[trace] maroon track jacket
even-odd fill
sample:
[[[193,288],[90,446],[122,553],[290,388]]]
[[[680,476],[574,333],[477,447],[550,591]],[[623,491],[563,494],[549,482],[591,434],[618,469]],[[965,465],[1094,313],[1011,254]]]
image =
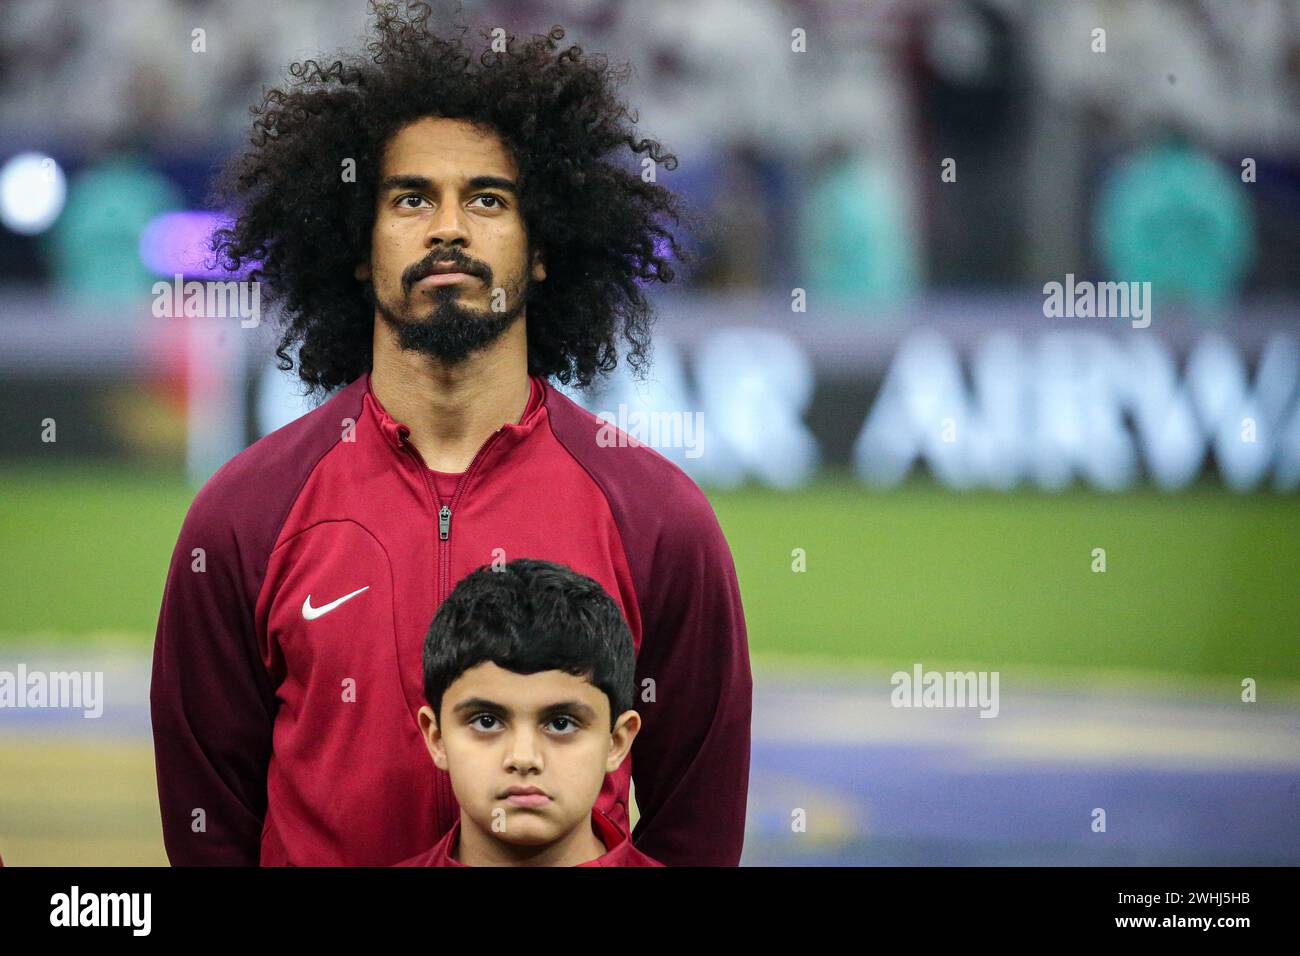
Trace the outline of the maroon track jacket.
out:
[[[663,864],[638,850],[622,831],[600,811],[592,808],[592,827],[606,847],[606,853],[593,860],[576,865],[582,867],[662,867]],[[419,855],[395,864],[400,867],[463,867],[467,865],[451,856],[459,838],[460,818],[434,847]]]
[[[637,647],[636,704],[644,723],[627,761],[607,778],[595,806],[626,832],[630,777],[641,814],[633,838],[641,850],[668,865],[737,865],[741,856],[748,782],[752,682],[743,612],[731,554],[708,500],[686,474],[653,449],[636,443],[536,377],[523,418],[492,433],[459,479],[433,472],[376,399],[367,373],[302,417],[263,438],[227,462],[200,490],[183,523],[168,574],[154,649],[151,709],[164,840],[170,860],[179,865],[392,865],[429,849],[460,819],[447,774],[433,766],[415,720],[422,698],[422,644],[434,612],[458,580],[480,565],[524,556],[560,562],[598,581],[621,606]]]

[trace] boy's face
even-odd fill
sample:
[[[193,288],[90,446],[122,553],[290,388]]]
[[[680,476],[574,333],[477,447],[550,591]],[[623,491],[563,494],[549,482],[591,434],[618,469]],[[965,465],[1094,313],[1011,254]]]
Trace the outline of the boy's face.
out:
[[[480,830],[510,844],[534,846],[553,843],[581,826],[589,826],[590,814],[606,775],[620,767],[640,726],[640,718],[632,709],[620,715],[611,732],[609,698],[586,680],[555,669],[523,676],[486,661],[464,672],[445,692],[441,705],[442,725],[427,705],[419,711],[419,724],[436,766],[450,773],[453,789],[463,811]],[[531,794],[515,793],[521,789],[537,791]]]

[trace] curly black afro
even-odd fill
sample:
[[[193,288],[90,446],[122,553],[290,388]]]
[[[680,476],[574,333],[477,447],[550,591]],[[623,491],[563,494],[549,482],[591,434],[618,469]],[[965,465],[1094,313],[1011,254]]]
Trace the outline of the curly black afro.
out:
[[[624,357],[638,373],[649,363],[652,312],[640,284],[673,281],[672,257],[684,262],[684,252],[666,226],[684,217],[679,198],[640,170],[652,168],[638,153],[670,170],[678,164],[656,141],[633,137],[636,118],[615,95],[630,69],[610,70],[605,56],[584,56],[581,46],[558,47],[566,32],[559,26],[523,41],[484,30],[481,49],[429,31],[430,6],[371,1],[375,34],[361,53],[322,66],[313,60],[290,65],[288,89],[269,89],[253,114],[252,148],[225,167],[209,200],[235,213],[233,225],[215,232],[211,244],[221,268],[262,282],[266,301],[279,305],[283,331],[276,354],[286,372],[294,367],[288,350],[298,345],[298,374],[311,390],[329,390],[351,381],[371,368],[374,310],[365,284],[353,277],[355,264],[369,260],[378,178],[385,144],[402,126],[427,115],[485,124],[497,132],[519,168],[520,202],[531,248],[544,254],[548,279],[534,285],[526,303],[529,372],[583,388],[618,365],[616,340],[620,333],[629,345]],[[355,159],[356,182],[344,182],[343,163]]]

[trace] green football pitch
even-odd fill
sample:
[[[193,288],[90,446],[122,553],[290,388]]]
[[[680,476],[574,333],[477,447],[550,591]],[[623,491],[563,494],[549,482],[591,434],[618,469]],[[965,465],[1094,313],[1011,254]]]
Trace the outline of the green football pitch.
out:
[[[1149,700],[1133,710],[1156,727],[1131,728],[1108,696],[1012,735],[1016,747],[1047,739],[1043,754],[1072,747],[1090,757],[1118,753],[1116,766],[1129,773],[1123,750],[1150,729],[1163,756],[1188,713],[1180,693],[1188,682],[1214,684],[1210,700],[1233,700],[1242,677],[1255,677],[1269,700],[1300,687],[1300,512],[1295,497],[1237,497],[1211,486],[1183,494],[953,494],[920,482],[894,493],[873,492],[845,479],[828,479],[796,494],[750,489],[709,492],[738,567],[756,673],[802,669],[854,678],[856,672],[904,669],[988,668],[1080,687],[1087,703],[1099,679],[1132,683],[1140,695],[1171,685],[1173,716],[1161,721]],[[0,472],[0,568],[5,596],[0,624],[0,668],[17,652],[102,650],[104,666],[128,664],[141,699],[113,712],[128,722],[99,728],[0,720],[0,848],[9,864],[164,864],[151,745],[140,712],[164,573],[193,489],[173,473],[84,466]],[[804,763],[780,763],[789,746],[761,750],[751,800],[755,831],[746,849],[759,861],[782,858],[763,813],[792,799],[877,799],[881,794],[837,791]],[[811,683],[767,701],[817,745],[839,714],[855,715]],[[926,777],[925,747],[898,739],[902,763],[920,775],[917,792],[949,783],[947,762],[936,778]],[[1264,759],[1254,731],[1219,747],[1247,759]],[[1106,571],[1093,572],[1095,548],[1105,548]],[[1082,713],[1092,721],[1061,726],[1063,715]],[[917,859],[946,859],[945,846]],[[1191,745],[1201,760],[1210,736]]]
[[[910,669],[914,661],[924,665],[1013,666],[1058,672],[1088,670],[1201,678],[1245,676],[1300,680],[1300,506],[1295,496],[1237,496],[1210,485],[1172,496],[1149,491],[1128,494],[954,493],[920,482],[895,492],[872,491],[846,478],[828,478],[794,494],[755,488],[708,491],[735,557],[756,665],[849,667],[858,663]],[[0,641],[32,643],[151,643],[167,562],[194,490],[173,473],[87,465],[0,472],[0,572],[6,591]],[[1094,549],[1105,549],[1105,572],[1094,571]]]

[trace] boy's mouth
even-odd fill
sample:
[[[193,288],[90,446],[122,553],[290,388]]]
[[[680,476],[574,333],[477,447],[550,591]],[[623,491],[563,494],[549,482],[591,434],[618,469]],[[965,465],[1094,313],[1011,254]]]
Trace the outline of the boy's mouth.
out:
[[[537,787],[529,786],[511,786],[499,798],[514,806],[533,808],[544,806],[551,801],[551,797]]]

